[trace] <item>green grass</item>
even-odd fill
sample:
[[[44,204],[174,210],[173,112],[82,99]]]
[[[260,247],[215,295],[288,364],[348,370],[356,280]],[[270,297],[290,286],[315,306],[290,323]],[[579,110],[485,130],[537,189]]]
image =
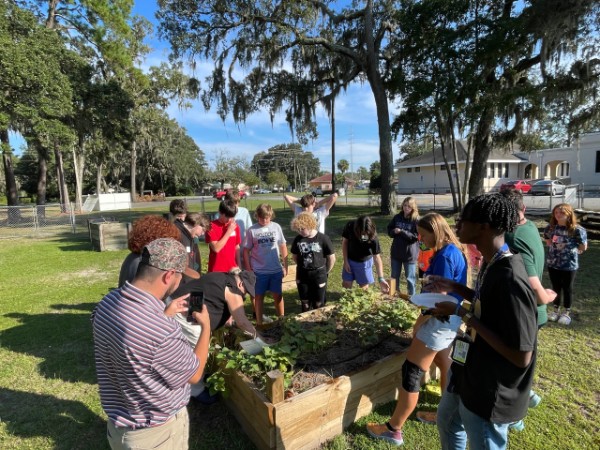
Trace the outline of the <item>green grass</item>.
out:
[[[95,378],[90,313],[102,296],[116,285],[120,265],[127,252],[93,252],[86,232],[81,226],[77,234],[66,234],[52,238],[0,240],[0,411],[0,449],[107,449],[105,417],[100,405]],[[535,388],[544,399],[539,407],[530,411],[523,433],[511,433],[509,445],[510,449],[595,449],[600,447],[598,418],[600,395],[600,279],[600,242],[591,242],[590,250],[581,257],[581,267],[576,280],[576,295],[571,328],[550,324],[540,332],[538,365]],[[209,407],[192,404],[189,409],[192,422],[190,444],[191,449],[254,449],[225,406],[220,402]],[[395,404],[390,403],[379,407],[368,417],[360,420],[345,433],[325,445],[325,449],[385,449],[391,446],[370,439],[363,428],[367,421],[386,422]],[[344,223],[362,213],[375,213],[375,208],[335,206],[327,222],[327,229],[336,246],[338,261],[330,278],[328,299],[335,302],[341,294],[341,257],[340,234]],[[405,426],[405,449],[439,449],[437,429],[410,419]],[[295,235],[288,229],[292,213],[282,203],[273,202],[277,215],[275,221],[281,224],[289,240]],[[164,209],[149,204],[147,210],[109,213],[127,221],[150,212],[160,212]],[[384,254],[389,255],[390,240],[383,234],[389,217],[375,216]],[[287,314],[300,312],[296,291],[285,295]],[[435,393],[428,392],[421,396],[421,408],[434,409],[440,398]],[[247,206],[252,211],[260,199],[250,197]],[[217,202],[206,202],[207,211],[216,211]],[[267,300],[267,314],[274,314],[272,301]],[[204,265],[206,261],[206,247],[202,246]]]

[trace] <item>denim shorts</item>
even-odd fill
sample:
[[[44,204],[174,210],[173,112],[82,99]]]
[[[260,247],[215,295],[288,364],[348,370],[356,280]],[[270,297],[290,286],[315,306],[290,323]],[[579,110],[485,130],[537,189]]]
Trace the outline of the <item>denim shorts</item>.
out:
[[[282,289],[283,271],[280,272],[264,274],[265,273],[256,273],[255,294],[258,295],[264,295],[268,290],[273,294],[282,294]]]
[[[455,339],[457,331],[461,323],[461,318],[456,315],[451,315],[449,321],[450,322],[443,322],[431,316],[417,331],[416,338],[423,342],[427,348],[436,351],[440,351],[449,347]]]
[[[356,281],[360,287],[361,286],[374,283],[373,270],[372,272],[373,262],[373,256],[365,261],[359,262],[348,259],[348,263],[352,271],[353,272],[349,273],[344,269],[342,271],[342,281]]]

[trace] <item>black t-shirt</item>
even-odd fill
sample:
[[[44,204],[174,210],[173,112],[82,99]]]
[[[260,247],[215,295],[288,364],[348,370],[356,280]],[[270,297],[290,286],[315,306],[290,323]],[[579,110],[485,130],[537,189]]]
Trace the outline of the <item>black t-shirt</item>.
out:
[[[194,240],[189,231],[182,220],[177,219],[173,222],[179,230],[180,234],[180,241],[184,246],[188,255],[188,267],[201,273],[201,257],[200,252],[197,245]]]
[[[231,315],[225,299],[225,287],[229,287],[232,292],[242,295],[242,293],[237,289],[235,275],[224,272],[211,272],[205,274],[199,279],[195,279],[179,286],[179,288],[170,296],[174,299],[190,292],[203,292],[204,296],[204,302],[210,317],[211,331],[221,328],[227,321]]]
[[[453,381],[464,405],[472,412],[487,420],[498,423],[509,423],[522,419],[526,414],[536,361],[537,331],[537,314],[536,299],[529,282],[522,259],[519,254],[499,259],[490,267],[484,279],[480,297],[481,313],[479,320],[508,346],[516,350],[533,352],[530,364],[525,368],[518,368],[493,349],[481,336],[477,336],[470,347],[465,366],[459,366],[455,362],[452,366]]]
[[[310,271],[326,267],[326,257],[334,253],[333,246],[330,237],[322,233],[318,232],[314,237],[304,237],[300,235],[296,236],[292,244],[291,249],[292,254],[298,255],[298,270],[303,270]]]
[[[373,240],[363,240],[357,237],[354,232],[354,221],[350,221],[345,226],[342,233],[342,237],[348,240],[347,248],[348,250],[348,258],[353,261],[360,262],[366,261],[374,256],[381,253],[379,241],[376,236]]]

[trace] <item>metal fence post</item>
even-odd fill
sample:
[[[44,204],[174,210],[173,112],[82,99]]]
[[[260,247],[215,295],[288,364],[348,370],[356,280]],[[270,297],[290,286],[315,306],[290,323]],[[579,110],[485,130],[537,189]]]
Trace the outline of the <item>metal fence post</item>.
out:
[[[69,210],[70,217],[70,221],[73,235],[76,231],[76,226],[74,210],[72,202],[70,205],[70,212]]]
[[[33,222],[34,226],[34,230],[36,233],[39,232],[39,226],[38,209],[37,211],[38,206],[37,205],[32,207]]]

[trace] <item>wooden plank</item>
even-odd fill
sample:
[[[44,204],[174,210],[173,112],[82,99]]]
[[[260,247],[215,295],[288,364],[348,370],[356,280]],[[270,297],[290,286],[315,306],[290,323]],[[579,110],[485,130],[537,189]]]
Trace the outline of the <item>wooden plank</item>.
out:
[[[103,223],[90,223],[90,236],[92,241],[92,245],[95,250],[101,251],[126,249],[128,245],[128,236],[131,226],[129,223],[109,222]]]
[[[276,404],[284,400],[284,377],[282,372],[278,370],[274,370],[267,373],[266,393],[266,397],[270,400],[271,403]]]
[[[229,396],[223,400],[228,408],[236,418],[244,431],[256,446],[261,450],[268,450],[275,449],[275,416],[273,406],[260,391],[256,389],[250,381],[242,375],[236,372],[229,372],[226,377]]]
[[[405,358],[404,354],[390,356],[350,376],[338,377],[327,384],[321,385],[274,406],[277,418],[276,429],[277,448],[309,449],[317,447],[326,441],[341,433],[348,426],[371,412],[374,406],[393,400],[397,397],[397,389],[401,382],[401,366]]]

